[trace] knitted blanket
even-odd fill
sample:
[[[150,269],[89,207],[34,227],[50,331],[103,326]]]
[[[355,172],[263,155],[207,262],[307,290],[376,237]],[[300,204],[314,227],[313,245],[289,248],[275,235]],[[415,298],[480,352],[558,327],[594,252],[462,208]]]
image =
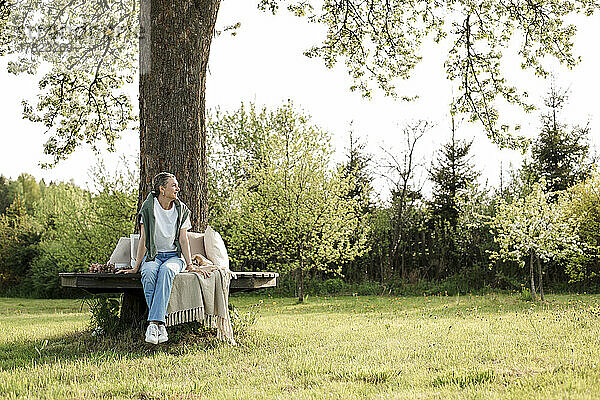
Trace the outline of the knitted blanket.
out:
[[[187,322],[202,322],[208,326],[217,329],[217,336],[219,340],[227,341],[233,345],[236,345],[233,335],[228,308],[229,286],[231,278],[235,276],[230,270],[218,269],[211,273],[211,277],[203,278],[199,273],[187,272],[177,274],[174,278],[172,290],[167,309],[166,326],[170,326]]]

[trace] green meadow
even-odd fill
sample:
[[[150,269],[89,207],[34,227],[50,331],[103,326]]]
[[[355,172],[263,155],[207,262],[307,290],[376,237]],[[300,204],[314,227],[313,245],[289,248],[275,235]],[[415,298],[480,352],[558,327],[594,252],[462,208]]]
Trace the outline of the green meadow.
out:
[[[291,298],[274,298],[267,295],[232,296],[231,301],[239,310],[254,310],[258,316],[255,323],[239,338],[239,345],[233,348],[212,338],[178,330],[171,330],[171,343],[155,346],[144,344],[141,334],[127,331],[117,337],[93,337],[90,333],[88,308],[79,300],[41,300],[0,298],[0,399],[322,399],[600,399],[600,295],[549,295],[546,303],[534,303],[522,300],[518,295],[489,294],[480,296],[388,297],[366,296],[310,297],[302,304]]]

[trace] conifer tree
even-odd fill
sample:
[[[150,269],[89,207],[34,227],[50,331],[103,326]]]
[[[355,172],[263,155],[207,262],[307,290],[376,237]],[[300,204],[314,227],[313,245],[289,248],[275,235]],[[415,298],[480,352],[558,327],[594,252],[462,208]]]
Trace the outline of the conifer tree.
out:
[[[440,277],[453,263],[455,259],[455,244],[454,239],[460,213],[457,197],[476,179],[478,175],[471,163],[469,153],[472,143],[456,139],[454,118],[452,115],[451,140],[442,147],[436,160],[429,171],[430,178],[433,183],[433,199],[430,203],[432,217],[430,223],[433,233],[438,238],[434,242],[434,251],[437,255],[435,264],[437,265],[436,277]]]
[[[433,164],[430,172],[430,177],[434,185],[433,198],[431,205],[434,216],[444,222],[455,230],[459,213],[457,202],[457,196],[463,191],[467,189],[468,185],[478,177],[478,173],[474,169],[469,156],[472,141],[457,140],[455,136],[455,128],[454,117],[452,117],[452,134],[451,141],[443,145],[439,155]]]
[[[353,181],[353,186],[348,190],[347,197],[355,200],[361,207],[362,211],[367,212],[371,209],[373,205],[370,196],[373,190],[373,174],[371,169],[372,156],[365,151],[365,143],[356,137],[352,129],[349,132],[349,146],[347,149],[347,153],[345,162],[341,163],[339,167],[343,176]]]
[[[532,162],[526,166],[534,179],[542,179],[546,182],[545,190],[551,193],[564,190],[585,179],[589,176],[593,162],[589,150],[588,137],[590,129],[589,125],[581,126],[576,125],[572,126],[560,122],[559,114],[565,105],[568,99],[567,91],[561,91],[553,83],[544,102],[548,111],[541,116],[542,127],[539,135],[532,147]]]
[[[372,222],[370,220],[374,213],[375,209],[375,205],[372,198],[373,190],[373,183],[372,156],[365,149],[365,143],[359,138],[357,138],[351,126],[349,132],[349,145],[346,149],[346,160],[338,165],[338,170],[342,179],[346,180],[350,184],[345,188],[346,192],[342,194],[343,198],[354,204],[354,213],[359,220],[359,229],[352,233],[350,240],[353,243],[359,242]],[[345,278],[357,281],[362,279],[373,266],[372,258],[370,253],[366,253],[362,257],[358,257],[347,261],[342,267],[342,274]],[[377,245],[376,240],[371,233],[369,239],[371,248]]]

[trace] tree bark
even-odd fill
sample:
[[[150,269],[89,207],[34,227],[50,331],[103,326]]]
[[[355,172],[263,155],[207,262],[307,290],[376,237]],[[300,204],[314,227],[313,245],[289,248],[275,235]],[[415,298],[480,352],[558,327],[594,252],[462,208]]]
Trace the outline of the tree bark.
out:
[[[532,251],[530,255],[530,281],[532,298],[534,301],[537,300],[537,296],[535,288],[534,275],[534,252]]]
[[[192,230],[205,230],[207,222],[206,142],[205,113],[205,89],[208,60],[220,0],[183,0],[174,2],[163,0],[142,0],[140,7],[140,67],[139,90],[140,122],[140,162],[139,207],[150,191],[153,176],[162,171],[171,172],[176,176],[181,189],[180,197],[191,209]]]
[[[299,302],[302,303],[304,299],[304,285],[303,268],[304,264],[303,259],[303,252],[301,247],[298,252],[299,259],[298,276],[297,274],[298,284],[298,292]]]
[[[302,303],[304,299],[304,289],[303,274],[302,261],[301,264],[296,270],[297,287],[298,295],[298,300],[301,304]]]
[[[386,263],[388,258],[387,258],[385,254],[381,251],[379,259],[379,280],[382,285],[385,284],[384,273],[385,267],[385,263]]]
[[[405,260],[405,255],[406,251],[404,247],[404,245],[401,250],[401,279],[405,282],[407,278]]]
[[[126,324],[141,327],[145,325],[148,314],[148,309],[143,292],[138,290],[133,290],[129,291],[125,291],[122,297],[120,316],[121,321]]]
[[[541,301],[545,301],[544,297],[543,282],[543,277],[541,265],[541,261],[539,255],[536,254],[536,259],[538,274],[538,278],[540,297]]]

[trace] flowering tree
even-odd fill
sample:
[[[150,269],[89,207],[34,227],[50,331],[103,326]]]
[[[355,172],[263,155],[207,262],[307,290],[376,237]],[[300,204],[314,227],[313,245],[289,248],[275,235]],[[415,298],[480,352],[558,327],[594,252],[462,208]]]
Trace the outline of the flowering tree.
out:
[[[523,198],[517,199],[509,204],[502,199],[493,223],[497,233],[495,239],[501,250],[492,254],[492,259],[512,260],[517,262],[524,268],[528,257],[529,259],[531,292],[534,299],[537,297],[535,288],[534,275],[534,262],[537,266],[540,296],[541,300],[544,300],[543,285],[542,261],[547,262],[553,259],[563,259],[575,253],[581,253],[578,237],[576,233],[576,222],[566,216],[561,207],[549,203],[547,194],[542,191],[543,183],[536,183],[530,194]]]
[[[589,279],[597,279],[600,274],[600,171],[596,171],[586,180],[575,185],[567,190],[559,199],[559,203],[565,214],[577,221],[576,227],[579,238],[584,247],[585,251],[571,260],[566,269],[571,281],[583,281]]]
[[[238,207],[235,213],[237,244],[243,247],[234,249],[239,257],[251,262],[262,262],[285,272],[296,272],[299,302],[303,302],[304,292],[303,275],[310,270],[325,270],[340,274],[343,262],[352,260],[367,250],[367,232],[360,204],[356,199],[345,196],[354,188],[355,182],[331,167],[331,148],[328,134],[310,124],[306,117],[294,111],[291,103],[281,107],[269,116],[270,124],[274,129],[265,133],[264,148],[259,152],[261,159],[248,167],[248,178],[238,187]]]

